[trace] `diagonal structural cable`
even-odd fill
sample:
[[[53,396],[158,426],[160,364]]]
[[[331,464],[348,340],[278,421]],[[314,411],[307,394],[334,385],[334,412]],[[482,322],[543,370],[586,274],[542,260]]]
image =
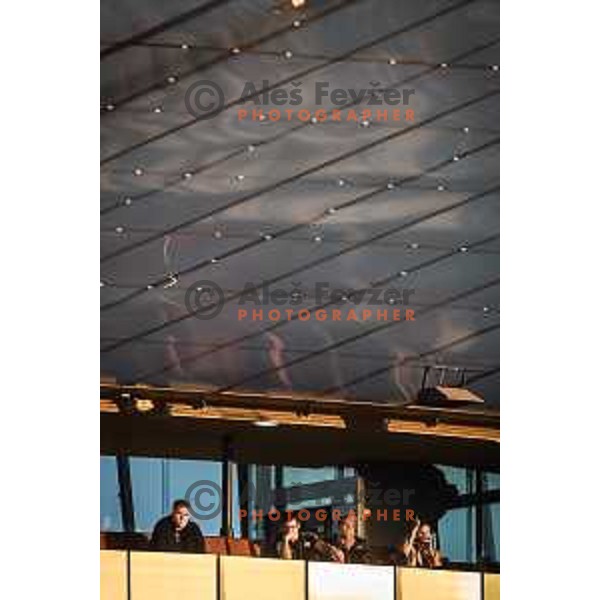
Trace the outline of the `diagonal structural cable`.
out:
[[[187,170],[192,175],[197,175],[217,166],[221,166],[229,160],[246,153],[247,148],[237,146],[224,155],[209,162]],[[149,198],[181,184],[181,174],[176,174],[172,180],[168,181],[161,187],[145,191],[129,196],[129,202],[138,202],[143,199]],[[262,148],[285,138],[306,127],[314,125],[308,120],[292,126],[281,131],[270,138],[252,145]],[[416,81],[440,69],[439,64],[393,83],[387,84],[387,88],[399,87]],[[499,40],[497,38],[489,42],[478,46],[447,59],[447,63],[452,63],[465,58],[471,55],[479,53],[498,44]],[[118,201],[100,210],[102,216],[128,205],[122,201]],[[356,98],[339,107],[341,111],[360,105],[365,98]],[[329,114],[329,107],[326,114]]]
[[[268,332],[284,327],[289,323],[298,320],[298,315],[294,315],[291,319],[274,323],[255,332],[249,333],[217,344],[209,349],[181,359],[180,365],[191,363],[254,338],[259,337]],[[456,255],[456,252],[451,252],[425,261],[405,271],[406,276],[415,274],[428,267]],[[447,209],[442,209],[419,219],[419,222],[432,218],[447,210],[451,210],[477,199],[488,196],[490,192],[484,194],[471,197]],[[135,378],[143,382],[149,378],[167,372],[172,369],[174,365],[167,365],[159,370],[147,371]],[[396,273],[382,280],[373,283],[372,287],[379,287],[396,279],[403,276]],[[312,312],[338,304],[337,300],[330,301],[305,309]],[[495,234],[472,245],[471,248],[487,243],[498,238]],[[363,290],[347,293],[349,300],[356,294]]]
[[[217,110],[191,119],[187,121],[132,145],[117,151],[101,160],[101,166],[108,164],[125,155],[176,133],[225,111],[232,107],[246,102],[278,88],[337,63],[342,62],[357,53],[368,49],[437,19],[447,14],[464,7],[479,0],[463,0],[454,5],[440,10],[434,13],[356,47],[331,59],[304,69],[269,85],[251,94],[246,95],[229,102]]]
[[[243,385],[272,373],[294,366],[346,345],[393,327],[402,325],[408,321],[391,321],[333,343],[311,352],[301,357],[289,361],[277,366],[262,370],[226,386],[214,390],[215,394],[230,391]],[[457,301],[495,286],[499,285],[499,279],[495,279],[467,290],[453,295],[439,302],[433,304],[419,313],[420,316],[424,315],[445,307]]]
[[[288,235],[309,225],[316,220],[330,216],[330,212],[321,212],[310,219],[292,225],[272,233],[270,239],[259,237],[246,242],[220,255],[215,259],[222,260],[240,254],[252,248],[268,242],[272,239]],[[366,193],[333,207],[334,212],[359,205],[380,194],[390,192],[389,181]],[[416,181],[439,170],[451,165],[455,162],[453,157],[437,163],[418,174],[407,177],[393,184],[395,188],[408,183]],[[101,306],[102,311],[113,309],[138,297],[148,292],[148,286],[139,288],[120,298]],[[214,263],[215,257],[204,259],[180,271],[176,275],[180,277],[190,274]],[[499,138],[493,140],[462,153],[463,159],[498,145]],[[165,284],[169,281],[169,277],[163,277],[159,280],[151,283],[150,287],[157,287]]]
[[[101,50],[100,55],[101,60],[135,45],[139,45],[146,40],[184,23],[200,16],[214,9],[231,2],[231,0],[211,0],[200,6],[180,14],[156,25],[146,30],[119,41]]]
[[[327,160],[307,169],[261,188],[216,208],[204,212],[139,241],[109,253],[101,258],[101,263],[114,259],[143,246],[196,224],[213,215],[255,199],[265,194],[275,191],[300,179],[391,141],[401,136],[406,135],[454,113],[474,105],[497,95],[500,92],[496,89],[469,100],[461,103],[425,119],[418,123],[389,134]]]
[[[500,325],[496,324],[470,333],[464,336],[455,339],[447,343],[430,350],[416,354],[407,356],[402,361],[395,361],[385,366],[372,370],[341,385],[328,388],[319,392],[325,395],[333,394],[351,386],[358,384],[383,374],[392,369],[398,366],[403,366],[408,363],[445,351],[455,346],[487,334],[500,329]]]

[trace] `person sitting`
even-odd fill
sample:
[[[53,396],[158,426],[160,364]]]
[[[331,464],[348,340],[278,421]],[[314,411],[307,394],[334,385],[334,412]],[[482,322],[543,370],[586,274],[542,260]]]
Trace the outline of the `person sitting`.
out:
[[[287,560],[303,560],[305,557],[304,546],[300,537],[300,521],[295,517],[290,517],[283,524],[281,538],[276,547],[276,552],[278,557]]]
[[[173,503],[171,514],[164,517],[158,521],[154,528],[150,543],[151,550],[167,552],[178,552],[201,553],[205,551],[203,535],[199,526],[190,520],[190,504],[185,500],[180,499]]]
[[[346,515],[339,523],[339,534],[338,538],[334,544],[332,552],[334,562],[352,564],[371,563],[372,559],[371,552],[365,540],[359,538],[356,534],[356,520]]]
[[[428,523],[422,523],[417,519],[409,537],[402,546],[402,553],[406,565],[412,567],[433,568],[443,566],[443,559],[440,551],[434,548],[431,527]]]

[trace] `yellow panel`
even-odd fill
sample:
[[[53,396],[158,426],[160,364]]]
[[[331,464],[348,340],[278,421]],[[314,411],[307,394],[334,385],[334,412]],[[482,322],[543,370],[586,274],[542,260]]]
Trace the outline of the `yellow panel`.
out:
[[[305,563],[301,561],[290,561],[275,559],[265,559],[229,556],[222,556],[220,566],[221,600],[305,600]]]
[[[126,600],[127,596],[127,558],[126,551],[100,550],[100,596],[101,600]]]
[[[399,568],[397,575],[397,586],[398,600],[481,600],[481,574],[440,570]]]
[[[217,576],[216,555],[206,555],[145,552],[131,552],[131,600],[216,600],[217,586]]]
[[[309,600],[394,600],[394,567],[366,565],[349,565],[329,563],[316,563],[309,563],[309,573],[308,580],[309,592],[308,596]]]
[[[484,600],[500,600],[500,574],[484,574]]]

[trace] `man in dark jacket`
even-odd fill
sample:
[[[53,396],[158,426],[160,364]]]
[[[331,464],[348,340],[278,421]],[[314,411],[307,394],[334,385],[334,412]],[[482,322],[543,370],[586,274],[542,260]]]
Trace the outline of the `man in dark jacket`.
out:
[[[198,525],[190,520],[189,503],[185,500],[176,500],[173,505],[171,514],[163,518],[155,525],[151,540],[150,545],[153,550],[166,552],[179,552],[204,553],[204,540],[203,535]]]

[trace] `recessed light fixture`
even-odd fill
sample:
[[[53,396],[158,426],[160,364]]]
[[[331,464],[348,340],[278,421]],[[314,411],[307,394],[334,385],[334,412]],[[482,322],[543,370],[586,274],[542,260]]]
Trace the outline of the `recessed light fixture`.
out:
[[[175,76],[172,75],[167,77],[167,83],[172,84],[176,83],[177,79]]]
[[[399,271],[401,272],[399,273],[401,277],[407,277],[408,275],[408,271],[404,270],[401,270],[403,271]]]
[[[460,156],[458,155],[454,155],[453,157],[453,161],[455,161],[455,162],[460,160]]]
[[[212,263],[210,264],[217,264],[219,259],[215,257],[213,258],[212,258],[210,262]]]
[[[154,285],[152,284],[148,284],[146,287],[147,290],[152,290],[154,287]]]
[[[328,215],[332,215],[336,213],[336,209],[335,207],[331,207],[327,209],[326,212]]]
[[[437,190],[440,192],[444,191],[445,189],[444,185],[440,184],[437,186]]]
[[[133,173],[135,176],[139,176],[143,175],[144,170],[140,167],[136,167],[135,169],[134,167]]]
[[[278,426],[278,423],[276,421],[264,418],[259,418],[253,422],[254,425],[258,427],[267,428],[273,428]]]
[[[386,184],[386,188],[389,190],[391,190],[395,189],[396,185],[394,181],[390,181]]]
[[[492,65],[491,68],[494,71],[498,71],[499,69],[499,65]]]
[[[419,248],[419,244],[417,242],[413,242],[408,246],[412,249],[417,249]]]
[[[346,181],[342,178],[338,179],[338,186],[340,187],[344,187],[346,185]]]
[[[223,235],[223,233],[222,231],[217,229],[217,230],[214,231],[213,236],[216,239],[222,239]]]
[[[293,55],[292,51],[288,49],[289,50],[285,50],[283,54],[284,58],[289,59],[290,59],[294,56]]]
[[[365,128],[370,126],[370,121],[368,120],[364,120],[360,122],[361,127],[365,127]]]
[[[100,281],[100,287],[104,287],[104,285],[105,285],[103,281]]]
[[[159,114],[163,112],[163,110],[161,106],[157,106],[153,108],[153,112],[156,114]]]
[[[251,144],[247,146],[247,149],[248,153],[254,153],[256,150],[256,146],[252,144]]]
[[[238,182],[240,182],[244,180],[245,179],[245,175],[241,174],[239,174],[235,176],[235,180]]]
[[[183,50],[187,50],[189,49],[189,45],[187,43],[183,43],[182,45],[181,43],[181,49]]]
[[[273,235],[268,233],[265,233],[261,235],[262,239],[266,241],[269,241],[273,239]]]
[[[395,65],[397,64],[397,60],[394,58],[390,58],[388,61],[389,64],[391,65]]]
[[[464,127],[463,128],[463,132],[465,133],[469,133],[469,128],[470,127],[466,126]]]
[[[115,105],[111,103],[107,104],[106,103],[105,110],[109,112],[110,112],[114,110],[115,109]]]
[[[298,28],[301,27],[302,23],[300,20],[297,19],[293,21],[292,25],[294,28]]]
[[[444,63],[439,64],[441,65],[439,66],[444,69],[449,67],[448,63]]]
[[[124,228],[122,226],[118,226],[115,228],[115,232],[118,234],[120,234],[124,233]]]
[[[128,206],[132,204],[132,198],[130,197],[126,197],[124,200],[124,205]]]
[[[316,235],[313,237],[313,241],[316,243],[319,243],[323,241],[323,237],[320,235]]]
[[[231,53],[235,55],[237,55],[241,53],[241,49],[237,47],[233,47],[231,50]]]
[[[182,176],[185,180],[193,178],[192,177],[192,173],[190,172],[184,172]]]
[[[303,7],[306,3],[306,0],[291,0],[292,7],[295,8],[299,8]]]
[[[466,244],[459,247],[459,251],[462,253],[464,253],[468,252],[469,249],[467,245]]]
[[[482,310],[483,310],[484,313],[488,313],[490,310],[491,309],[487,306],[484,306]]]

